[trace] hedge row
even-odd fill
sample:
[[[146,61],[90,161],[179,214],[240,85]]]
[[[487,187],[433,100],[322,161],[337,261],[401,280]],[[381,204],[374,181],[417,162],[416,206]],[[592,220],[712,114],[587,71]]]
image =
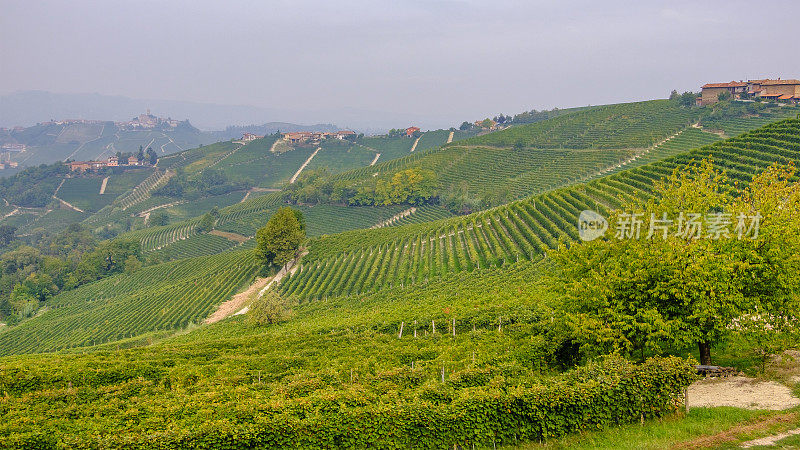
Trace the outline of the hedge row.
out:
[[[0,438],[0,446],[32,448],[261,448],[452,448],[456,444],[463,447],[551,439],[570,433],[601,428],[665,415],[679,407],[681,394],[694,378],[694,370],[689,361],[674,357],[651,359],[638,366],[616,357],[592,364],[538,384],[497,389],[491,385],[462,388],[455,399],[440,401],[433,393],[429,398],[412,403],[366,405],[344,392],[329,392],[322,398],[256,405],[241,404],[242,414],[235,417],[221,417],[195,426],[182,426],[149,434],[79,435],[63,435],[41,432]]]

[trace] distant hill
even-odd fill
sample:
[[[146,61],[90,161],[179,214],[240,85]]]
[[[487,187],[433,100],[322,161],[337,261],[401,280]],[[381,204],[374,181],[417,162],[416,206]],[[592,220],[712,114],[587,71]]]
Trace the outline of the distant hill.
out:
[[[62,118],[70,118],[121,121],[129,119],[148,109],[158,116],[176,118],[182,120],[188,119],[202,131],[221,130],[230,125],[243,125],[275,122],[277,120],[294,123],[336,123],[340,126],[367,133],[380,132],[396,127],[414,125],[429,129],[452,126],[450,122],[426,113],[414,112],[405,113],[370,110],[346,107],[326,110],[300,110],[242,105],[223,105],[182,101],[151,99],[137,99],[93,93],[67,94],[38,91],[22,91],[0,96],[0,127],[29,126],[42,122]]]
[[[3,158],[18,163],[20,167],[48,164],[58,161],[106,159],[118,152],[137,152],[140,146],[146,148],[150,147],[160,155],[169,154],[210,143],[218,140],[213,134],[200,131],[187,121],[179,122],[172,121],[174,125],[162,124],[147,128],[130,128],[122,122],[102,121],[60,121],[40,123],[30,127],[0,130],[0,145],[13,144],[25,146],[12,152],[3,154]],[[2,170],[0,176],[6,175]]]
[[[249,133],[261,135],[273,134],[277,132],[292,132],[309,131],[332,132],[338,131],[342,129],[332,124],[301,125],[284,122],[270,122],[259,125],[229,126],[220,132],[214,132],[215,136],[222,140],[236,139],[241,137],[245,133]]]

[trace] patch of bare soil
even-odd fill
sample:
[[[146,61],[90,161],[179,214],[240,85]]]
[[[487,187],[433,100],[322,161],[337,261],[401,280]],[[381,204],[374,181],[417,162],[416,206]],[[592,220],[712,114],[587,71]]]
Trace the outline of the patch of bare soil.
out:
[[[219,321],[233,314],[237,311],[241,309],[248,299],[255,295],[265,286],[269,283],[272,277],[265,278],[259,278],[244,291],[235,295],[229,300],[221,304],[216,311],[203,321],[206,324],[211,324]]]
[[[775,381],[759,381],[753,378],[741,377],[728,377],[726,378],[710,378],[699,381],[691,385],[688,390],[689,402],[689,407],[713,407],[726,406],[750,409],[783,410],[800,405],[800,399],[794,396],[789,388]]]
[[[783,433],[753,440],[742,443],[741,448],[748,448],[758,446],[773,446],[777,444],[780,440],[796,435],[800,434],[800,428],[796,428],[798,429],[789,430]]]
[[[248,239],[247,237],[236,233],[226,232],[218,230],[212,230],[209,234],[220,236],[232,241],[239,242],[239,243],[247,241]]]
[[[694,439],[675,444],[672,448],[689,449],[715,448],[738,441],[742,435],[767,432],[777,426],[786,426],[795,423],[798,419],[798,413],[791,413],[775,416],[771,416],[755,418],[749,423],[737,425],[719,433],[698,437]]]

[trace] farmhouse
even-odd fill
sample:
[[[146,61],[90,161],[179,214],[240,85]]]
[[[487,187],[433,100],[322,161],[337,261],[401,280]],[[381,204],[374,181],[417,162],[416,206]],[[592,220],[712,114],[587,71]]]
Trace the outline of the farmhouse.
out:
[[[699,105],[709,105],[719,102],[719,95],[725,92],[730,93],[732,98],[737,99],[746,98],[761,99],[770,99],[785,102],[791,102],[796,103],[800,102],[800,80],[794,79],[764,79],[748,80],[747,82],[739,81],[733,81],[726,83],[710,83],[702,86],[702,94],[699,100]]]
[[[719,101],[719,95],[727,92],[731,94],[732,98],[740,98],[741,94],[745,93],[748,84],[742,81],[732,81],[725,83],[710,83],[706,84],[701,87],[702,92],[700,102],[701,105],[708,105],[716,103]]]
[[[767,80],[754,80],[747,83],[752,83],[753,89],[748,91],[752,96],[791,102],[797,103],[800,99],[800,80],[794,79],[789,79],[783,80],[779,79],[775,80],[765,79]]]
[[[258,135],[250,133],[244,133],[241,140],[247,142],[253,141],[259,139],[264,138],[264,136],[262,135]]]
[[[74,161],[68,163],[71,171],[77,171],[81,172],[92,169],[99,169],[107,166],[109,162],[105,161]]]
[[[407,137],[411,137],[416,133],[420,132],[420,128],[415,126],[414,126],[407,128],[405,131]]]
[[[346,139],[349,137],[354,136],[357,134],[353,131],[347,130],[342,130],[334,133],[333,132],[333,137],[334,137],[340,140]]]
[[[297,144],[304,143],[312,139],[312,132],[291,132],[283,134],[283,139],[287,142],[291,144]]]

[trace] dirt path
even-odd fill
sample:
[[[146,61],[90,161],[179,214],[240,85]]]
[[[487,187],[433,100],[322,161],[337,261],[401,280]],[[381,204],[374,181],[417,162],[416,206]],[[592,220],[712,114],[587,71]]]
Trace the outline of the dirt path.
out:
[[[211,324],[219,321],[231,315],[240,309],[249,298],[259,291],[270,282],[271,278],[267,277],[268,278],[259,278],[244,291],[235,295],[229,300],[221,304],[216,311],[203,322],[206,324]]]
[[[78,208],[62,199],[57,197],[54,194],[53,198],[59,201],[63,205],[78,212],[84,213],[85,211],[81,210],[83,209]]]
[[[709,407],[728,406],[749,409],[784,410],[800,405],[800,399],[794,396],[790,388],[774,381],[759,381],[753,378],[741,377],[730,377],[726,378],[709,378],[696,382],[690,386],[688,391],[689,407]]]
[[[249,238],[240,234],[230,232],[226,232],[218,230],[212,230],[208,234],[219,236],[235,242],[240,243],[247,241]]]
[[[20,210],[20,208],[16,208],[2,217],[4,219],[11,216],[16,215]]]
[[[298,258],[285,266],[273,277],[259,278],[252,284],[245,291],[235,295],[229,300],[221,304],[216,311],[204,321],[205,325],[217,322],[229,316],[246,314],[249,309],[245,304],[255,294],[260,297],[275,283],[279,282],[285,277],[287,273],[294,274],[298,268]],[[306,251],[301,256],[306,255]]]
[[[288,183],[293,184],[296,180],[300,174],[316,155],[321,149],[321,147],[318,147],[301,166],[297,171],[292,177]]]
[[[411,148],[410,152],[414,152],[421,138],[421,137],[416,139]]]
[[[640,152],[617,164],[605,168],[595,173],[588,177],[583,178],[582,181],[583,181],[600,176],[612,171],[622,168],[635,161],[639,158],[647,154],[669,141],[677,137],[686,130],[682,129],[674,134]]]
[[[276,139],[271,146],[269,150],[271,154],[272,153],[275,153],[276,147],[278,143],[281,139]]]
[[[374,166],[378,160],[381,155],[381,153],[377,153],[375,157],[371,163],[370,162],[370,166]]]
[[[61,188],[65,182],[66,178],[64,178],[60,183],[56,189],[55,190],[53,196],[55,197],[58,193]]]
[[[103,124],[100,131],[99,135],[95,138],[84,142],[74,151],[66,158],[63,160],[66,161],[70,159],[77,153],[88,143],[101,139],[105,128],[105,124]]]
[[[163,136],[167,138],[170,142],[171,143],[177,147],[180,151],[184,151],[185,149],[180,146],[169,136],[163,133],[162,134]],[[162,145],[161,149],[163,154],[165,152]]]
[[[103,195],[106,189],[108,181],[110,177],[105,177],[102,182],[99,193],[101,195]]]
[[[450,131],[448,138],[446,143],[452,143],[452,142],[454,138],[454,131]]]
[[[741,444],[741,448],[748,448],[758,446],[774,446],[779,443],[780,440],[796,435],[800,435],[800,427],[795,429],[786,431],[786,432],[775,435],[744,442]]]
[[[416,207],[412,207],[405,210],[385,220],[380,222],[377,224],[369,228],[374,229],[385,227],[389,225],[400,219],[408,216],[416,212],[417,208]]]
[[[148,214],[158,209],[165,208],[185,203],[186,201],[181,200],[183,201],[178,201],[161,205],[155,206],[140,212],[138,215],[143,218],[145,214]]]

